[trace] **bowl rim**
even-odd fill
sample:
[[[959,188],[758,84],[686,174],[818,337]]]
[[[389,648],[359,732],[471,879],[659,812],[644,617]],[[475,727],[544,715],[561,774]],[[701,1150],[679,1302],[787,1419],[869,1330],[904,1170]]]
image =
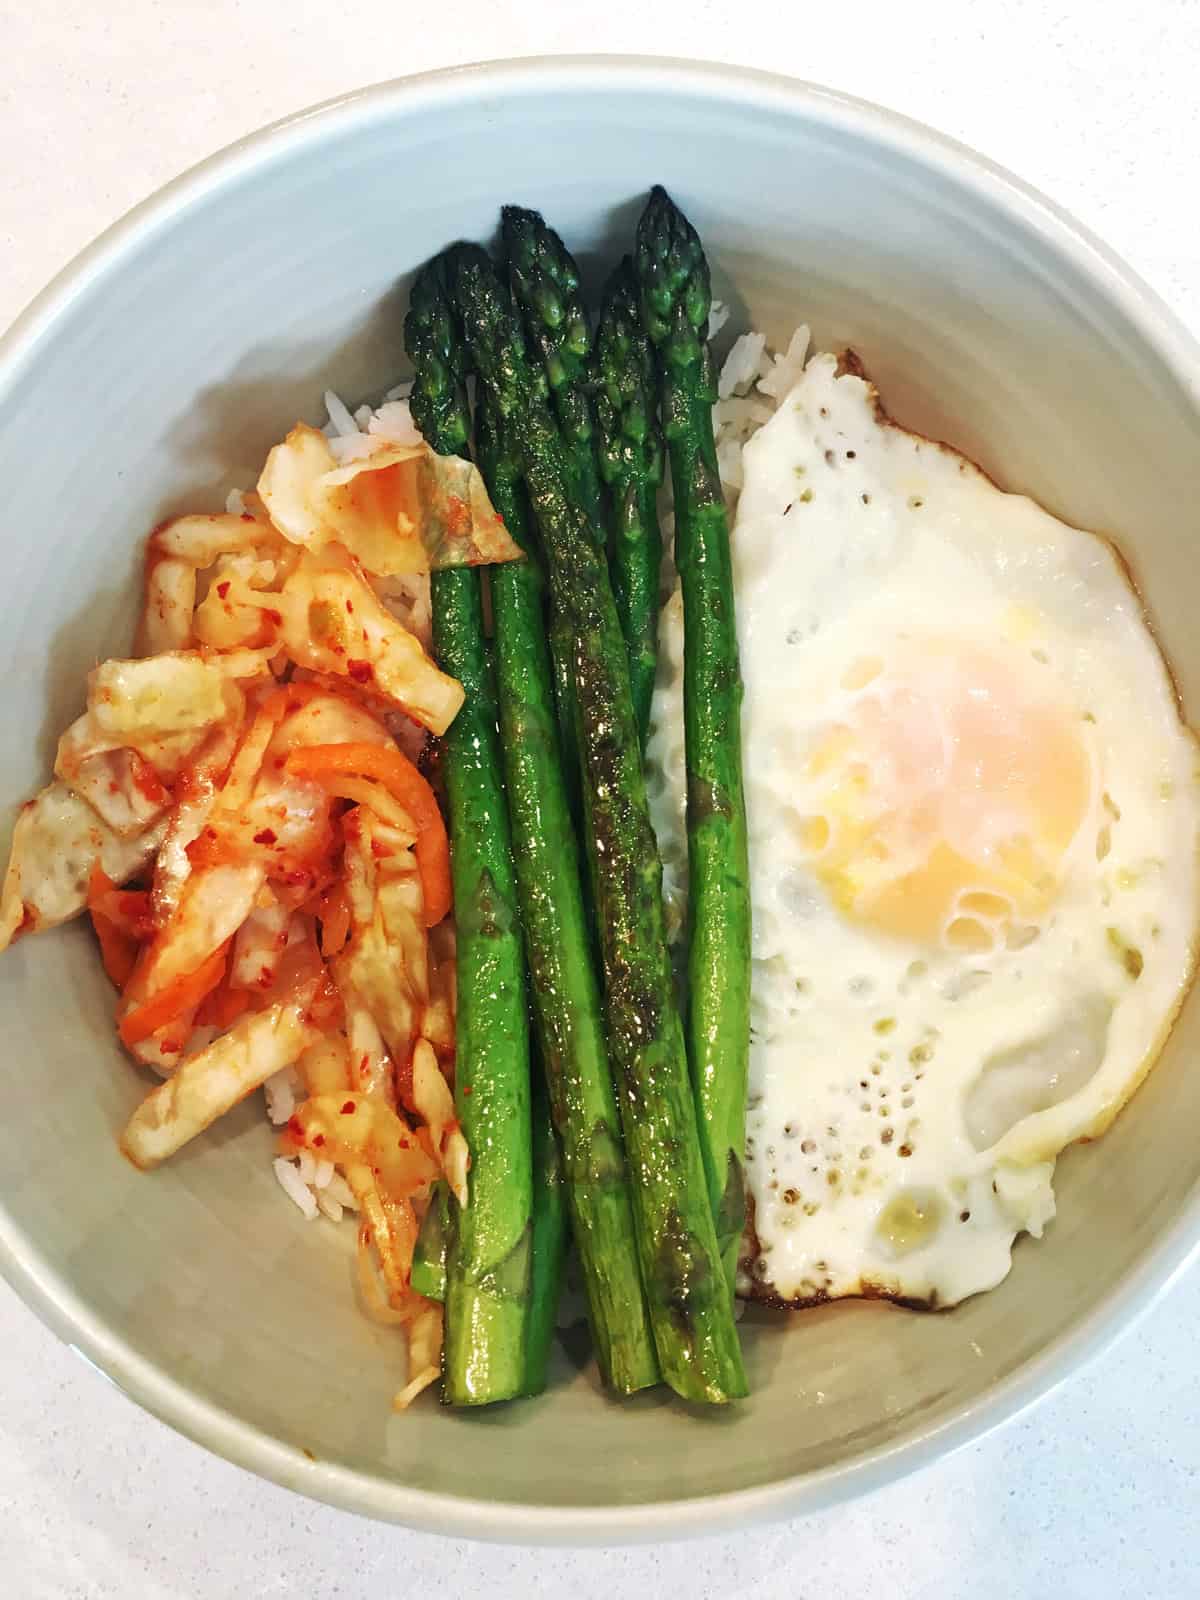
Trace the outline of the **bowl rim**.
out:
[[[821,1509],[903,1477],[1025,1412],[1147,1314],[1200,1253],[1200,1185],[1133,1271],[1092,1311],[968,1406],[914,1434],[822,1469],[751,1488],[648,1504],[561,1508],[433,1493],[335,1463],[318,1461],[231,1413],[140,1355],[38,1253],[0,1201],[0,1274],[54,1332],[141,1407],[220,1456],[271,1481],[342,1509],[450,1536],[529,1544],[603,1544],[711,1534]],[[166,230],[180,213],[245,174],[320,141],[333,126],[345,130],[387,119],[395,110],[444,109],[487,93],[512,98],[538,92],[550,74],[582,94],[620,83],[631,89],[699,92],[712,99],[802,113],[832,129],[865,135],[953,178],[1072,263],[1120,312],[1200,414],[1200,345],[1162,298],[1091,232],[1035,189],[963,144],[895,111],[825,87],[767,71],[671,57],[576,54],[514,58],[439,69],[362,88],[292,114],[236,141],[170,181],[110,226],[59,272],[0,337],[0,401],[17,386],[58,318],[120,264],[129,250]]]

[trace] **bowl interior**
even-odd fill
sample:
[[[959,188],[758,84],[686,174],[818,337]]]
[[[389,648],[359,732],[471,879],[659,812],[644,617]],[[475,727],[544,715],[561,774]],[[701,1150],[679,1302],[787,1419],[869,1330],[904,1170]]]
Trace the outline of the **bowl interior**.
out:
[[[943,144],[863,108],[771,81],[671,67],[557,63],[446,77],[376,93],[224,159],[159,202],[81,268],[11,346],[0,372],[0,480],[6,485],[0,676],[9,686],[0,733],[0,812],[5,820],[47,772],[57,732],[78,712],[86,668],[131,642],[141,538],[155,521],[180,508],[218,509],[228,487],[252,482],[265,451],[299,415],[320,422],[326,386],[353,402],[380,394],[403,370],[400,330],[407,274],[455,236],[490,238],[502,200],[540,206],[596,274],[625,247],[647,184],[664,181],[698,223],[735,322],[778,338],[808,320],[819,348],[853,342],[899,419],[962,446],[1006,487],[1030,492],[1067,519],[1111,531],[1132,563],[1187,702],[1200,706],[1199,576],[1182,510],[1200,499],[1200,424],[1165,325],[1104,259],[1029,198]],[[8,1275],[73,1339],[169,1420],[262,1471],[359,1509],[449,1528],[522,1537],[704,1526],[772,1504],[797,1506],[971,1427],[1015,1375],[1034,1372],[1065,1334],[1122,1314],[1167,1271],[1146,1252],[1195,1226],[1185,1209],[1199,1169],[1200,1078],[1191,1071],[1200,1007],[1188,1004],[1155,1072],[1100,1147],[1070,1151],[1059,1168],[1059,1216],[1041,1244],[1022,1243],[1007,1282],[950,1314],[922,1317],[883,1305],[849,1304],[789,1317],[750,1312],[744,1324],[753,1398],[727,1415],[697,1415],[657,1394],[621,1405],[605,1400],[580,1350],[564,1347],[551,1394],[481,1415],[446,1414],[430,1403],[399,1419],[388,1414],[402,1359],[394,1336],[362,1319],[351,1295],[351,1228],[308,1227],[275,1186],[260,1107],[245,1106],[153,1177],[138,1176],[118,1155],[114,1136],[146,1086],[113,1044],[110,995],[84,929],[76,927],[19,946],[0,961],[3,1016],[0,1224]],[[653,1515],[663,1503],[784,1485],[780,1495]]]

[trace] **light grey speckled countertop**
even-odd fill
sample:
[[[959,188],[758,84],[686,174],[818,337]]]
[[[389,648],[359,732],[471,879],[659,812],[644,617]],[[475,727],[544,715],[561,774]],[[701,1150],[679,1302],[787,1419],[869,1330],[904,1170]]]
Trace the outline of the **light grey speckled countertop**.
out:
[[[676,53],[772,68],[848,90],[902,110],[975,146],[1050,194],[1126,256],[1194,327],[1200,328],[1200,97],[1200,6],[1192,0],[909,0],[860,0],[856,6],[779,6],[778,1],[608,0],[598,8],[531,0],[515,8],[462,0],[454,8],[413,8],[372,0],[116,0],[104,7],[68,0],[37,7],[0,0],[6,68],[0,94],[0,321],[4,325],[59,267],[111,220],[182,169],[263,122],[371,81],[468,59],[585,50]],[[1124,1341],[1027,1416],[977,1445],[868,1500],[775,1529],[693,1544],[584,1552],[487,1547],[378,1527],[298,1498],[211,1457],[144,1415],[48,1333],[0,1286],[0,1592],[19,1600],[69,1596],[217,1600],[239,1595],[323,1597],[568,1593],[576,1600],[663,1594],[837,1600],[871,1591],[889,1600],[1186,1599],[1200,1592],[1199,1274],[1192,1271]]]

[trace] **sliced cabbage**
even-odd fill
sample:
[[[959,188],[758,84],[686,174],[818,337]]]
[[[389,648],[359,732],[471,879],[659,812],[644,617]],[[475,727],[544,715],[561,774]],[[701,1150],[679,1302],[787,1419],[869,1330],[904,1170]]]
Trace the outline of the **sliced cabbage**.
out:
[[[266,990],[274,984],[280,960],[287,945],[290,910],[268,890],[264,890],[258,901],[270,896],[266,904],[256,903],[236,934],[231,956],[228,979],[230,987],[251,990]]]
[[[435,733],[443,734],[462,704],[464,692],[460,683],[439,670],[415,637],[395,621],[367,583],[360,567],[337,545],[329,545],[318,556],[306,552],[285,583],[277,601],[282,615],[281,641],[290,657],[300,666],[348,680],[365,693],[380,696]]]
[[[351,911],[352,932],[346,947],[333,961],[334,976],[350,1014],[361,1007],[371,1015],[394,1061],[407,1062],[429,997],[428,946],[423,921],[423,897],[415,857],[410,847],[410,838],[381,822],[363,805],[343,819],[345,883]]]
[[[288,1139],[342,1168],[357,1198],[362,1199],[352,1173],[355,1164],[364,1163],[377,1181],[379,1191],[393,1201],[402,1201],[423,1190],[438,1177],[438,1170],[405,1118],[381,1098],[347,1091],[311,1097],[298,1107],[288,1127]]]
[[[478,470],[464,459],[438,456],[424,443],[399,443],[380,435],[365,436],[355,459],[339,464],[324,435],[301,423],[269,455],[257,488],[275,524],[289,540],[315,551],[334,541],[343,544],[372,575],[386,577],[454,566],[485,564],[520,559],[522,554],[494,510]]]
[[[255,647],[273,641],[279,620],[275,605],[274,589],[292,564],[264,558],[252,552],[221,555],[214,565],[205,597],[196,608],[191,623],[195,639],[206,648],[225,650],[240,647]]]
[[[147,560],[144,609],[136,646],[140,655],[187,649],[193,642],[192,621],[197,589],[196,568],[186,561],[152,553]]]
[[[344,743],[375,743],[388,746],[392,738],[381,722],[368,711],[347,698],[343,691],[316,695],[308,692],[313,685],[302,684],[305,693],[297,695],[294,705],[289,703],[274,735],[268,753],[268,761],[286,756],[290,750],[305,746]]]
[[[393,1410],[405,1411],[415,1398],[440,1378],[444,1320],[442,1306],[426,1301],[421,1310],[413,1320],[408,1330],[408,1382],[393,1398]]]
[[[243,552],[249,549],[267,551],[282,546],[278,531],[264,515],[256,516],[248,509],[246,514],[186,515],[165,523],[152,534],[149,543],[149,559],[166,558],[183,562],[195,569],[209,568],[222,555]],[[253,497],[245,497],[246,506],[259,506]]]
[[[63,782],[55,781],[22,808],[14,828],[9,862],[0,896],[0,951],[19,935],[58,925],[84,910],[91,873],[97,864],[114,883],[123,884],[142,870],[151,859],[166,830],[161,822],[137,835],[121,836],[106,826],[85,801]]]
[[[380,1098],[394,1108],[396,1103],[394,1066],[374,1018],[352,993],[350,1002],[345,1005],[347,1034],[352,1075],[355,1086],[362,1094]]]
[[[138,747],[142,742],[155,741],[204,728],[228,714],[225,699],[226,676],[217,663],[194,652],[167,652],[144,660],[108,660],[89,673],[88,711],[98,734],[117,746]]]
[[[465,1207],[468,1203],[467,1174],[469,1163],[468,1148],[456,1115],[453,1097],[431,1045],[423,1038],[417,1042],[412,1059],[412,1095],[414,1108],[427,1124],[434,1147],[439,1154],[443,1172],[459,1204]]]
[[[123,995],[122,1012],[129,1012],[178,977],[194,972],[228,940],[233,937],[252,910],[266,877],[264,868],[257,861],[241,865],[221,865],[195,870],[187,881],[176,910],[145,951]]]
[[[172,798],[165,786],[197,753],[217,727],[239,720],[244,698],[230,675],[230,658],[218,660],[185,650],[137,660],[106,661],[89,675],[87,711],[60,738],[55,767],[56,775],[86,798],[109,827],[121,833],[138,833],[163,812]]]
[[[297,1063],[297,1069],[310,1095],[336,1094],[351,1087],[350,1057],[346,1039],[339,1033],[325,1034],[312,1044]]]
[[[265,1082],[267,1078],[296,1061],[321,1032],[308,1013],[314,986],[259,1011],[245,1014],[225,1033],[204,1049],[182,1062],[172,1077],[151,1092],[133,1114],[122,1136],[121,1147],[133,1164],[144,1170],[157,1166]]]

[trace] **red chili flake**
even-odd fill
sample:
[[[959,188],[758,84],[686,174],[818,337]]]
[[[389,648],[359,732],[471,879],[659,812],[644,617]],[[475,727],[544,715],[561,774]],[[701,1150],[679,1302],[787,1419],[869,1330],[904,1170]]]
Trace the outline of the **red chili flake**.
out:
[[[297,1116],[292,1116],[287,1125],[288,1131],[298,1138],[303,1138],[305,1130],[303,1124]]]
[[[273,625],[277,627],[282,624],[282,615],[277,609],[271,608],[264,609],[264,617]]]
[[[470,1097],[473,1091],[471,1085],[466,1085],[463,1089],[464,1097]]]
[[[354,608],[352,602],[348,597],[345,602],[346,610],[348,614],[353,614]]]
[[[286,757],[281,756],[274,759],[274,765],[277,770],[281,770],[285,768],[286,764]]]
[[[253,836],[253,842],[257,844],[271,846],[277,842],[277,836],[274,830],[268,827],[261,830]]]
[[[108,788],[108,792],[111,794],[116,794],[120,793],[120,786],[114,781],[110,781]]]
[[[372,680],[374,676],[373,667],[369,661],[358,659],[349,659],[347,663],[347,671],[350,678],[356,683],[364,684]]]
[[[274,975],[274,970],[265,964],[260,970],[258,981],[261,987],[268,988],[273,981]]]
[[[384,859],[392,856],[394,852],[390,847],[378,840],[373,839],[371,846],[372,856],[376,859]]]
[[[398,1148],[405,1150],[410,1148],[410,1142],[407,1138],[401,1137],[398,1141]]]
[[[219,597],[224,600],[227,596],[230,588],[230,581],[222,581],[216,586]]]
[[[323,1147],[326,1141],[324,1134],[319,1133],[314,1136],[312,1142],[315,1147]]]
[[[359,1064],[359,1074],[364,1077],[368,1074],[370,1062],[370,1058],[368,1054],[364,1053]]]
[[[248,522],[253,522],[256,520],[252,514],[244,511],[244,512],[240,514],[242,520]]]
[[[346,1115],[355,1113],[356,1108],[356,1101],[349,1100],[341,1106],[341,1114]]]

